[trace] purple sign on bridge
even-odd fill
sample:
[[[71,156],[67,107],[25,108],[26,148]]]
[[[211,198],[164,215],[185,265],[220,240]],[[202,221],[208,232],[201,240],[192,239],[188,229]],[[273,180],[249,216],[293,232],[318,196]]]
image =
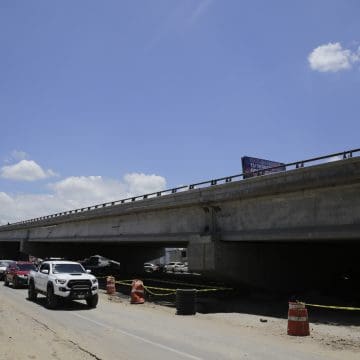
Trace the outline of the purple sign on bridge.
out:
[[[257,158],[245,156],[241,158],[244,178],[249,178],[255,176],[267,174],[284,171],[286,170],[285,164],[283,163],[268,160]],[[274,169],[267,169],[274,167],[278,167]],[[260,173],[256,173],[257,170]]]

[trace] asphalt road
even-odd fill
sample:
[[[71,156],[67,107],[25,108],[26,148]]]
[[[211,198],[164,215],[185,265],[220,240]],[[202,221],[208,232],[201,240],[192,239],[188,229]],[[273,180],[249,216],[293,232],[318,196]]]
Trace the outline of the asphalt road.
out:
[[[0,300],[4,304],[11,303],[15,319],[17,310],[30,319],[34,319],[43,326],[44,332],[49,331],[58,334],[77,345],[89,358],[105,360],[110,359],[172,359],[176,360],[193,359],[233,359],[270,360],[274,359],[311,360],[329,359],[329,353],[320,351],[316,346],[308,346],[272,336],[266,336],[244,326],[235,325],[230,321],[219,321],[202,315],[190,316],[176,316],[174,308],[165,308],[151,304],[139,305],[130,305],[125,299],[121,302],[109,301],[105,294],[101,294],[99,304],[96,309],[88,309],[84,303],[74,302],[63,306],[56,310],[49,310],[44,307],[44,298],[39,296],[37,303],[27,301],[27,289],[14,289],[5,287],[0,282]],[[6,329],[6,324],[0,324],[1,328]],[[59,353],[56,358],[63,359]],[[330,358],[342,358],[335,356],[330,356]],[[53,358],[49,356],[44,358]]]

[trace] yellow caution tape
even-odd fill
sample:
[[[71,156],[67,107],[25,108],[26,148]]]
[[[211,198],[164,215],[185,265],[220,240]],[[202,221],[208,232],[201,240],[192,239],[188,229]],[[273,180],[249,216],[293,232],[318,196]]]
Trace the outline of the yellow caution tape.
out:
[[[147,279],[145,280],[152,281],[166,283],[176,285],[190,286],[194,288],[205,288],[203,289],[197,289],[198,292],[212,291],[229,290],[233,290],[232,288],[222,287],[209,287],[209,285],[196,284],[188,283],[176,282],[163,280],[153,279]],[[127,280],[115,281],[117,283],[125,285],[128,285],[132,283],[133,279],[131,279]],[[99,279],[103,279],[108,277],[109,276],[106,276],[102,277],[96,277]],[[167,289],[165,288],[159,288],[153,287],[151,288],[158,289]],[[170,289],[173,290],[175,289]]]
[[[304,305],[313,307],[326,308],[332,309],[347,310],[356,311],[360,311],[360,308],[354,307],[350,307],[336,306],[324,305],[312,304],[304,303]]]
[[[148,286],[147,286],[143,288],[148,289],[161,290],[168,291],[175,294],[177,289],[164,288]],[[218,288],[210,288],[208,289],[194,289],[197,293],[202,292],[220,291],[224,289]],[[181,290],[183,290],[182,288]]]
[[[144,286],[145,290],[147,290],[150,294],[155,295],[168,295],[175,294],[177,289],[163,288],[147,286]],[[214,288],[210,288],[208,289],[195,289],[197,293],[204,292],[219,291],[222,289]],[[149,289],[168,291],[168,293],[154,293]]]
[[[229,290],[233,290],[230,288],[214,288],[212,289],[204,289],[196,290],[196,292],[201,292],[216,291]]]
[[[116,284],[124,285],[129,286],[131,286],[131,283],[130,283],[126,280],[122,281],[115,281]]]
[[[144,285],[144,289],[150,294],[156,296],[167,296],[175,294],[177,289],[148,286]],[[162,281],[161,282],[178,285],[182,285],[196,287],[203,287],[203,289],[195,289],[197,293],[204,292],[220,291],[225,290],[232,290],[231,288],[227,288],[219,287],[210,288],[206,285],[179,283],[180,282]],[[116,280],[115,283],[120,285],[131,286],[133,281],[133,279],[128,279],[130,280]],[[166,291],[164,292],[153,292],[153,290],[160,291]],[[156,281],[158,280],[149,279],[148,280]],[[103,278],[107,278],[107,275],[106,277]]]
[[[165,295],[172,294],[176,292],[176,289],[163,288],[157,287],[145,286],[144,284],[144,289],[146,290],[153,295]],[[132,284],[128,282],[133,281],[131,280],[124,280],[122,281],[115,281],[116,284],[124,285],[128,286],[132,286]],[[170,292],[165,294],[161,293],[154,293],[150,290],[148,289],[161,290]]]
[[[146,286],[146,288],[151,289],[160,290],[171,291],[176,292],[176,289],[166,288],[154,287],[150,286]]]
[[[156,293],[150,290],[151,289],[152,289],[155,287],[150,287],[144,286],[144,289],[150,294],[154,296],[167,296],[172,295],[176,293],[176,290],[174,289],[167,289],[157,288],[155,289],[161,290],[159,289],[164,290],[171,290],[170,292],[166,293]]]

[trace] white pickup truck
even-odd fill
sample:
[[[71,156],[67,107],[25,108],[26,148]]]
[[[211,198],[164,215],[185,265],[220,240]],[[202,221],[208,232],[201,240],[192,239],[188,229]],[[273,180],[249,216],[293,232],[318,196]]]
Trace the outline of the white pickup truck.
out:
[[[56,307],[59,299],[84,299],[89,307],[96,308],[98,301],[98,281],[95,276],[91,275],[89,270],[85,270],[82,265],[76,262],[66,261],[46,261],[42,263],[37,271],[31,271],[28,277],[28,299],[35,302],[38,293],[42,294],[46,296],[46,306],[52,309]]]

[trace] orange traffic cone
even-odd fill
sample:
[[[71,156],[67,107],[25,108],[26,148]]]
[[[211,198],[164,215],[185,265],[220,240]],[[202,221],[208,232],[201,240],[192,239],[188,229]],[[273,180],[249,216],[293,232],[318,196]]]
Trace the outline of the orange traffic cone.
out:
[[[288,319],[288,323],[287,334],[294,336],[306,336],[310,335],[307,308],[306,310],[305,304],[298,302],[289,302]]]
[[[140,280],[136,279],[132,281],[131,298],[131,304],[142,304],[145,302],[144,295],[144,289],[143,282]]]
[[[115,283],[115,278],[113,276],[109,276],[106,278],[107,282],[106,288],[107,290],[107,294],[111,295],[115,294],[116,290]]]

